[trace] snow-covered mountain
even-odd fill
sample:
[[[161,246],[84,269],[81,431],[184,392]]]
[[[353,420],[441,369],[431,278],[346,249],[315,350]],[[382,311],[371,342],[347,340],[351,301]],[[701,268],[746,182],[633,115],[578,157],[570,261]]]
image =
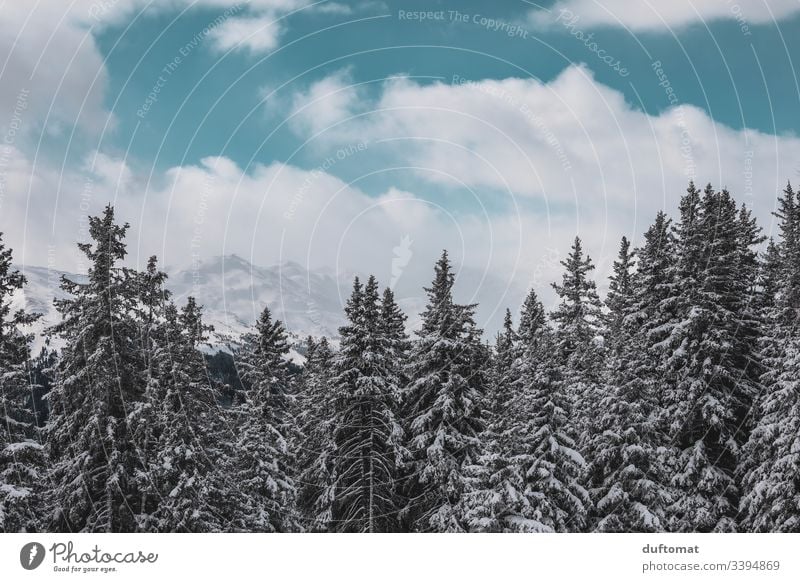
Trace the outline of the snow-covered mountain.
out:
[[[275,317],[282,320],[293,339],[297,340],[308,335],[335,337],[344,321],[343,302],[349,294],[352,277],[339,277],[325,270],[311,271],[296,263],[288,262],[270,267],[258,267],[235,255],[226,255],[200,261],[187,268],[167,269],[169,274],[167,285],[178,304],[183,304],[189,295],[193,295],[204,308],[205,321],[215,327],[212,343],[221,346],[230,340],[234,341],[245,332],[265,306],[269,307]],[[78,281],[86,277],[42,267],[17,265],[18,269],[26,275],[27,285],[13,297],[13,309],[23,308],[43,316],[31,330],[38,336],[33,349],[38,350],[42,343],[42,333],[45,328],[56,323],[60,319],[52,300],[66,296],[60,287],[61,276]]]
[[[244,332],[255,320],[265,306],[269,307],[274,317],[283,321],[291,335],[299,337],[310,335],[317,337],[338,335],[338,329],[344,322],[343,303],[346,299],[350,282],[329,272],[309,270],[294,262],[286,262],[270,267],[259,267],[234,254],[210,258],[181,269],[167,269],[170,274],[167,285],[180,305],[189,295],[193,296],[203,305],[206,321],[215,326],[218,336],[229,335],[235,337]]]
[[[25,266],[16,265],[15,268],[24,274],[27,280],[26,284],[22,290],[14,293],[11,303],[12,310],[24,309],[29,312],[39,314],[43,316],[29,328],[24,331],[34,333],[35,338],[32,353],[36,355],[44,343],[44,330],[59,321],[60,317],[53,303],[54,299],[66,298],[67,294],[61,290],[60,285],[62,276],[66,276],[74,281],[81,281],[86,277],[43,267]]]
[[[276,317],[284,322],[293,344],[298,344],[307,336],[337,338],[339,327],[344,324],[344,306],[352,288],[353,273],[338,273],[328,269],[308,269],[294,262],[286,262],[268,267],[257,266],[234,254],[209,258],[184,267],[168,267],[167,285],[179,306],[192,294],[203,307],[205,321],[216,328],[211,340],[215,347],[224,347],[246,332],[266,305]],[[38,336],[33,349],[37,351],[43,342],[42,330],[60,320],[52,301],[65,296],[59,285],[62,275],[78,282],[85,277],[43,267],[29,266],[15,266],[27,277],[27,285],[14,296],[14,308],[23,308],[44,315],[31,330]],[[503,312],[497,307],[497,298],[505,296],[506,290],[501,282],[482,273],[465,269],[461,273],[457,286],[464,296],[456,299],[466,302],[479,301],[478,322],[490,338],[500,326]],[[409,331],[417,328],[426,300],[423,289],[409,281],[395,289],[397,301],[408,317],[407,327]],[[512,295],[511,306],[520,301]],[[479,289],[477,296],[471,295],[473,289]]]

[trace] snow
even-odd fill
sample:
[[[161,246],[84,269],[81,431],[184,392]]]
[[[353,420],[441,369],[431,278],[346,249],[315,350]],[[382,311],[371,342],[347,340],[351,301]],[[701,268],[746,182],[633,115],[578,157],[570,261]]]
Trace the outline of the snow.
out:
[[[39,443],[32,441],[24,441],[20,442],[10,443],[3,448],[3,453],[9,455],[15,455],[21,452],[29,450],[43,450],[43,445]]]

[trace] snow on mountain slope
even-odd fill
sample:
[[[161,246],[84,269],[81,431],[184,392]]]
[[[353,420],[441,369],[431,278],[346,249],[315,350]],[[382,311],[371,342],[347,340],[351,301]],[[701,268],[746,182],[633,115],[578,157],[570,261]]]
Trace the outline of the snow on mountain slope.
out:
[[[191,294],[203,307],[205,321],[216,328],[210,342],[216,348],[224,348],[247,331],[265,306],[269,307],[274,317],[283,321],[289,333],[292,346],[299,347],[306,336],[337,338],[338,328],[344,324],[344,305],[351,292],[354,273],[337,274],[331,269],[310,270],[294,262],[286,262],[269,267],[259,267],[236,255],[225,255],[202,260],[187,267],[166,268],[169,275],[167,284],[176,302],[181,306]],[[25,307],[29,311],[44,315],[32,328],[37,337],[34,347],[36,352],[43,343],[42,333],[45,328],[58,322],[60,317],[53,305],[53,299],[66,297],[59,287],[62,275],[79,282],[86,277],[41,267],[15,266],[27,277],[27,286],[13,298],[13,309]],[[489,338],[500,328],[504,306],[509,303],[513,307],[521,302],[521,290],[508,291],[502,282],[479,272],[466,269],[461,272],[456,286],[457,300],[464,302],[478,301],[481,305],[476,320]],[[397,301],[408,317],[407,330],[418,329],[420,313],[424,310],[427,299],[421,287],[413,283],[414,279],[423,278],[426,274],[401,283],[395,290]],[[290,358],[301,364],[302,356],[295,349]]]
[[[298,340],[308,335],[336,337],[340,326],[344,323],[343,302],[348,295],[351,282],[324,272],[310,271],[295,263],[286,263],[266,268],[255,266],[234,254],[200,261],[187,269],[170,270],[167,286],[172,292],[176,303],[183,304],[189,295],[193,295],[204,308],[205,321],[216,328],[211,342],[219,347],[236,339],[250,327],[265,306],[269,307],[275,317],[283,321],[293,340]],[[16,293],[12,300],[12,309],[23,309],[43,315],[31,329],[37,338],[33,348],[37,351],[43,344],[42,333],[45,328],[59,322],[59,315],[53,304],[53,300],[67,296],[60,288],[62,274],[78,282],[86,277],[41,267],[17,265],[18,269],[26,276],[27,283],[22,291]],[[291,359],[302,360],[298,353]]]
[[[215,326],[216,334],[220,339],[229,336],[236,338],[252,324],[265,306],[269,307],[274,317],[283,321],[289,334],[298,338],[309,335],[334,337],[338,335],[338,329],[344,322],[343,305],[350,283],[342,278],[338,279],[329,274],[307,270],[296,263],[288,262],[266,268],[256,266],[236,255],[226,255],[201,261],[186,269],[180,269],[170,275],[167,286],[173,291],[176,302],[182,303],[192,294],[204,307],[205,321]]]
[[[44,344],[44,330],[58,322],[60,317],[53,303],[54,299],[63,299],[68,295],[60,289],[61,276],[66,276],[71,280],[80,281],[86,278],[84,277],[43,267],[23,266],[18,265],[14,267],[24,274],[26,278],[26,284],[23,289],[14,293],[11,303],[12,310],[24,309],[42,316],[31,326],[23,331],[35,334],[32,353],[36,355]]]

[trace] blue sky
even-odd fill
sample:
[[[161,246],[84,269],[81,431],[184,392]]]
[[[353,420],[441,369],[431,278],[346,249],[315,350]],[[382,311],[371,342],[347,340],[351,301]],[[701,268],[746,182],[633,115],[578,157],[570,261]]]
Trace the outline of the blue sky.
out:
[[[464,275],[463,298],[488,300],[491,315],[517,303],[531,285],[551,300],[548,284],[559,276],[559,263],[576,233],[586,239],[602,287],[622,234],[637,241],[658,209],[673,210],[689,179],[726,187],[753,209],[770,235],[775,194],[800,172],[800,88],[794,64],[800,60],[800,4],[795,0],[675,0],[668,3],[592,0],[478,2],[250,0],[89,0],[0,4],[0,129],[4,145],[0,161],[0,226],[23,262],[81,269],[73,243],[86,237],[83,217],[112,200],[131,224],[131,262],[141,264],[154,252],[168,265],[187,265],[200,258],[235,252],[262,266],[290,259],[312,267],[330,266],[344,272],[373,272],[388,281],[398,256],[406,257],[400,295],[419,294],[438,252],[447,247]]]
[[[670,105],[652,70],[653,61],[661,61],[681,102],[703,108],[714,120],[736,129],[748,127],[771,133],[798,132],[798,82],[790,58],[800,56],[800,15],[765,24],[748,24],[745,32],[736,18],[698,22],[673,29],[630,31],[607,25],[579,26],[631,72],[624,78],[594,56],[565,26],[535,27],[528,18],[532,7],[526,2],[399,2],[352,3],[352,13],[320,13],[310,8],[285,17],[279,47],[259,55],[245,49],[222,52],[210,42],[201,42],[177,68],[144,121],[134,115],[156,82],[160,72],[206,26],[225,11],[217,7],[143,13],[134,20],[104,29],[97,39],[101,52],[106,57],[110,80],[106,103],[119,117],[119,130],[108,138],[108,147],[129,148],[137,156],[147,159],[160,150],[158,163],[167,166],[223,153],[240,162],[281,160],[301,142],[282,131],[263,144],[264,136],[277,125],[263,114],[262,88],[279,86],[301,75],[275,94],[278,98],[347,66],[355,83],[364,83],[403,73],[427,82],[450,82],[455,74],[474,80],[532,76],[547,83],[573,63],[585,63],[599,82],[621,92],[632,106],[657,115]],[[472,22],[475,15],[521,24],[527,34],[510,36]],[[398,18],[399,14],[416,10],[443,11],[444,20],[416,21]],[[466,24],[455,17],[455,12],[471,16]],[[252,111],[245,125],[232,134],[232,130]],[[222,152],[220,134],[231,139]],[[172,125],[163,145],[165,126]],[[204,119],[198,132],[197,118]]]

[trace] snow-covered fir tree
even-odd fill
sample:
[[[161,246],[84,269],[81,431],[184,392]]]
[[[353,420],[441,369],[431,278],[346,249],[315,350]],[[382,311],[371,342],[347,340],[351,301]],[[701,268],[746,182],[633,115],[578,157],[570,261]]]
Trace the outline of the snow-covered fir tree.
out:
[[[480,436],[480,453],[475,464],[465,468],[467,482],[462,502],[466,522],[470,531],[494,532],[511,531],[513,526],[510,522],[516,518],[517,514],[512,507],[514,500],[507,497],[516,497],[512,482],[516,476],[511,455],[514,438],[513,429],[514,422],[511,417],[509,407],[512,399],[513,369],[517,344],[517,336],[510,310],[506,309],[503,328],[497,335],[491,359],[485,363],[491,369],[487,386],[488,392],[484,400],[484,415],[485,427]]]
[[[580,238],[576,237],[567,258],[560,262],[565,269],[561,284],[552,284],[560,302],[550,317],[557,325],[555,330],[556,348],[562,368],[561,372],[576,414],[575,424],[579,432],[579,443],[583,445],[594,429],[592,425],[596,408],[602,396],[602,353],[597,341],[602,321],[602,305],[591,275],[595,267],[589,256],[585,256]]]
[[[247,530],[252,531],[294,531],[299,529],[296,507],[296,488],[293,475],[296,457],[290,446],[298,441],[293,437],[294,423],[290,402],[295,396],[291,393],[285,357],[289,350],[286,331],[281,321],[273,319],[268,308],[264,308],[255,325],[255,331],[242,337],[242,346],[237,355],[237,364],[245,392],[245,402],[239,409],[241,427],[236,447],[237,467],[234,476],[244,495],[246,507],[242,509],[247,517]]]
[[[84,284],[62,277],[61,287],[69,296],[55,303],[63,319],[51,330],[64,344],[55,372],[55,384],[48,396],[50,412],[47,434],[55,508],[51,527],[61,531],[109,532],[132,531],[136,528],[137,495],[133,475],[142,470],[128,429],[127,416],[130,405],[142,397],[141,363],[138,346],[138,329],[133,316],[137,303],[135,277],[118,263],[127,255],[124,239],[128,226],[115,223],[113,207],[107,205],[101,217],[89,217],[89,233],[93,241],[77,245],[89,262],[88,279]]]
[[[782,292],[784,305],[793,310],[800,308],[800,193],[795,192],[789,182],[778,200],[778,209],[774,214],[779,220],[779,227],[781,238],[780,250],[783,287]]]
[[[598,410],[598,428],[587,447],[589,458],[594,506],[592,529],[603,532],[645,532],[664,531],[666,527],[665,508],[671,501],[669,477],[665,463],[669,458],[666,438],[659,421],[659,394],[661,386],[650,332],[659,319],[662,302],[672,289],[665,280],[665,267],[672,258],[668,219],[660,212],[644,237],[646,244],[637,252],[639,259],[635,274],[630,272],[629,245],[623,240],[610,287],[614,289],[613,301],[609,300],[608,330],[610,348],[607,363],[607,388]]]
[[[231,451],[225,444],[231,441],[232,433],[226,428],[216,389],[207,376],[203,356],[199,349],[210,328],[202,323],[202,310],[190,296],[181,311],[171,302],[166,305],[162,332],[154,358],[154,365],[158,371],[158,388],[148,391],[148,396],[158,398],[153,405],[156,411],[157,450],[147,472],[157,488],[158,500],[150,518],[153,530],[163,532],[202,532],[240,531],[248,527],[240,517],[243,501],[239,496],[229,460]]]
[[[742,531],[800,533],[800,337],[791,337],[783,351],[780,370],[757,406],[757,423],[744,450],[745,470],[742,482],[744,493],[740,506],[740,521]]]
[[[378,325],[378,332],[382,338],[385,357],[387,383],[392,386],[392,391],[398,393],[398,399],[401,398],[408,380],[406,373],[406,363],[410,346],[409,338],[406,332],[406,325],[407,317],[396,302],[392,288],[386,287],[381,298]]]
[[[545,331],[547,328],[547,314],[535,290],[530,290],[526,296],[520,311],[520,323],[516,335],[519,341],[518,352],[528,351],[529,354],[536,355],[542,355],[540,343],[546,336]]]
[[[726,191],[716,192],[708,185],[702,195],[691,185],[681,203],[681,217],[676,229],[678,257],[675,279],[677,316],[663,351],[669,376],[666,413],[670,437],[679,450],[673,466],[673,483],[676,489],[675,501],[670,507],[671,528],[677,531],[729,531],[734,529],[738,490],[734,477],[740,446],[744,440],[743,413],[749,409],[755,390],[746,369],[756,357],[743,307],[749,299],[745,285],[749,275],[738,273],[741,258],[753,237],[743,235],[735,203]]]
[[[596,290],[596,285],[591,276],[594,266],[590,257],[584,255],[583,246],[580,238],[576,237],[567,258],[560,262],[565,269],[561,284],[554,283],[553,287],[560,301],[555,311],[551,315],[551,319],[558,324],[556,336],[560,353],[565,360],[572,360],[571,365],[577,370],[585,370],[597,363],[597,351],[594,347],[594,341],[600,330],[602,305]]]
[[[621,330],[624,318],[627,314],[633,292],[633,272],[634,254],[631,249],[630,241],[624,235],[621,240],[618,256],[614,262],[612,275],[609,280],[609,287],[605,301],[608,311],[604,318],[605,322],[605,343],[608,349],[612,353],[619,349],[623,334]]]
[[[800,282],[800,201],[789,183],[779,200],[779,209],[776,215],[779,220],[780,239],[778,243],[770,241],[761,264],[759,305],[763,327],[760,356],[763,369],[760,394],[753,407],[752,420],[754,427],[744,448],[739,467],[742,490],[739,512],[740,531],[781,532],[800,532],[800,441],[798,437],[800,417],[800,385],[797,380],[800,361],[800,340],[796,328],[800,304],[796,285]]]
[[[498,532],[546,532],[581,528],[585,520],[587,496],[581,485],[584,465],[571,437],[559,431],[557,419],[541,417],[543,410],[534,408],[535,404],[544,404],[544,408],[553,411],[552,402],[541,402],[538,390],[544,387],[540,383],[549,370],[544,349],[548,332],[545,328],[544,310],[532,290],[523,305],[521,328],[525,330],[524,335],[515,333],[508,313],[498,340],[489,404],[488,426],[481,436],[482,453],[475,465],[470,468],[466,519],[471,531]]]
[[[165,320],[170,293],[165,287],[167,275],[159,270],[157,258],[151,255],[144,272],[137,275],[138,310],[136,316],[139,337],[144,393],[141,399],[131,403],[128,415],[130,437],[136,450],[141,470],[135,473],[136,489],[139,496],[136,509],[137,517],[137,528],[141,531],[150,531],[156,528],[154,515],[161,496],[150,469],[157,461],[161,434],[168,419],[160,413],[164,395],[163,358],[169,344],[166,335],[167,327]]]
[[[327,532],[331,526],[334,495],[336,446],[333,437],[334,429],[332,376],[333,353],[325,336],[316,342],[310,335],[307,340],[308,349],[298,397],[298,432],[295,436],[298,440],[294,447],[297,452],[298,492],[297,505],[303,517],[302,525],[305,531]]]
[[[41,523],[47,492],[47,476],[44,450],[37,425],[34,407],[34,388],[30,365],[29,344],[32,338],[24,332],[24,327],[34,322],[38,317],[23,310],[12,311],[11,300],[13,295],[22,289],[25,283],[25,277],[12,267],[12,250],[4,246],[0,232],[0,367],[0,452],[0,532],[31,532],[46,529],[48,524]]]
[[[395,360],[398,337],[390,338],[382,332],[387,322],[381,322],[381,307],[376,279],[371,275],[364,287],[356,278],[346,309],[348,324],[340,329],[341,345],[334,361],[335,376],[333,380],[334,401],[335,483],[331,529],[343,532],[381,532],[394,531],[399,527],[398,515],[401,508],[400,469],[406,455],[403,445],[404,435],[397,417],[401,387]],[[386,312],[397,313],[390,293]],[[395,325],[403,320],[395,318]]]
[[[514,381],[514,369],[519,353],[519,337],[513,325],[513,320],[510,310],[507,309],[504,318],[503,328],[498,334],[495,341],[494,356],[491,361],[491,394],[489,398],[492,404],[490,411],[492,415],[502,414],[502,405],[509,399],[510,394],[498,394],[498,392],[509,392]]]
[[[510,467],[504,490],[495,487],[495,492],[506,498],[506,521],[512,531],[584,531],[592,502],[584,486],[587,465],[577,446],[575,428],[572,422],[573,407],[563,373],[563,365],[556,348],[558,340],[544,318],[544,309],[532,289],[523,304],[519,329],[519,356],[514,365],[512,393],[508,408],[511,422],[507,425]]]
[[[485,395],[482,375],[475,375],[476,360],[482,348],[477,340],[473,316],[475,305],[459,305],[454,302],[452,292],[454,277],[448,255],[444,252],[435,267],[435,275],[432,285],[425,289],[429,300],[422,315],[422,324],[409,356],[408,372],[409,384],[404,400],[406,407],[405,419],[409,437],[409,448],[413,456],[409,477],[407,518],[413,531],[463,531],[466,527],[462,497],[466,487],[465,467],[475,464],[480,450],[480,434],[483,428],[480,408]]]

